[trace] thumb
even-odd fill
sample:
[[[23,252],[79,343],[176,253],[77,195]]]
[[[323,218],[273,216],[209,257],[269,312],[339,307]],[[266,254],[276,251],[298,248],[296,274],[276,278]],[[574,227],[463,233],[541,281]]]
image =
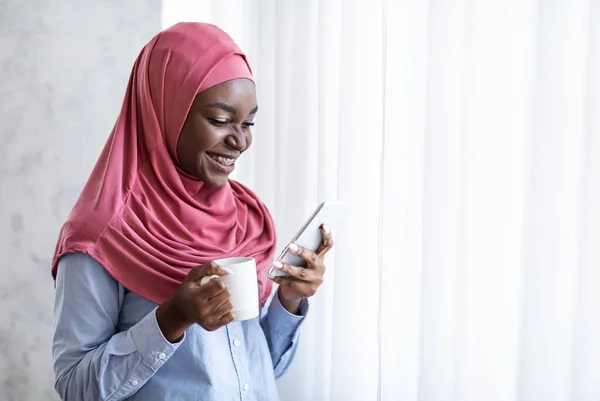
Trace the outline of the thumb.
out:
[[[196,276],[200,279],[203,277],[208,276],[216,275],[221,276],[232,275],[235,273],[230,269],[223,266],[219,266],[216,262],[212,261],[199,266],[198,271]]]

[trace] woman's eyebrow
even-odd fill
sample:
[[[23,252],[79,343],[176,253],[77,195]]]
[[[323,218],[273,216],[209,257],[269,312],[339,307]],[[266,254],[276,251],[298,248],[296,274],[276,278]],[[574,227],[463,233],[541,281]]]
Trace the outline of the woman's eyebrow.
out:
[[[237,111],[238,110],[234,107],[225,103],[219,102],[215,103],[213,103],[206,106],[207,107],[211,108],[215,108],[226,111],[234,115],[236,115]],[[256,106],[250,111],[249,115],[255,114],[258,110],[258,106]]]
[[[224,103],[218,102],[217,103],[213,103],[206,106],[207,107],[211,108],[215,108],[223,110],[228,112],[234,115],[237,113],[237,109],[232,106]]]

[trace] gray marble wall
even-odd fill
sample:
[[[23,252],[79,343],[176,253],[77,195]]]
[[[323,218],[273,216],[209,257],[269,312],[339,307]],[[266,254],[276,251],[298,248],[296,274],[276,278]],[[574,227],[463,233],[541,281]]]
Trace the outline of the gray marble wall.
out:
[[[51,258],[58,231],[79,193],[109,133],[121,103],[131,66],[140,49],[160,28],[161,0],[26,0],[0,0],[0,401],[38,401],[58,399],[54,392],[51,359],[53,284],[49,271]]]

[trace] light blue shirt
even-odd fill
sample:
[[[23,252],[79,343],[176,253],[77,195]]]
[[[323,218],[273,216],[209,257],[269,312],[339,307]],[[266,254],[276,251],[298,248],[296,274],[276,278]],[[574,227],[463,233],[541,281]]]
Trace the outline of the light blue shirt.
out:
[[[217,401],[240,400],[248,401],[261,400],[279,400],[275,379],[284,373],[292,360],[298,343],[299,328],[308,308],[307,300],[302,301],[298,317],[284,310],[277,295],[262,309],[260,317],[242,322],[233,322],[210,333],[197,325],[190,326],[182,340],[174,344],[167,341],[158,327],[155,313],[157,305],[126,289],[90,256],[80,253],[65,255],[59,262],[55,297],[53,352],[56,390],[64,401],[129,400],[159,401],[211,400]]]

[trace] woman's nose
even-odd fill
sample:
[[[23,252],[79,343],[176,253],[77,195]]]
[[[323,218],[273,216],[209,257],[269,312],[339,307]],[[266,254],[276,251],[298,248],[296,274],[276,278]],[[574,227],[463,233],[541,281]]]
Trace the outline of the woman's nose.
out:
[[[230,135],[226,139],[226,144],[238,151],[242,152],[246,150],[247,142],[246,136],[244,134],[241,126],[236,125],[232,125],[232,131]]]

